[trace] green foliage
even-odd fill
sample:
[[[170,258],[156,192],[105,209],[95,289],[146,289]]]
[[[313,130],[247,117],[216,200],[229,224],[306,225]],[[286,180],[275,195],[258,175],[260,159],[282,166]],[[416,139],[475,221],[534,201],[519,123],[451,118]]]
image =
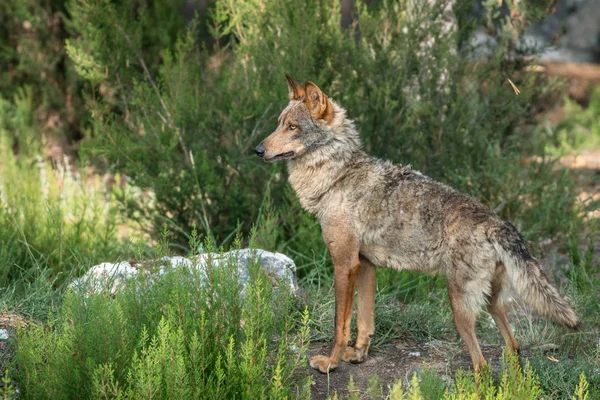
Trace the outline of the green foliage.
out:
[[[0,97],[0,152],[4,155],[0,161],[0,286],[8,292],[20,292],[40,274],[57,285],[73,274],[106,258],[116,257],[121,247],[116,236],[116,226],[119,221],[113,205],[107,199],[102,180],[98,177],[92,177],[73,172],[67,163],[57,165],[56,170],[39,155],[40,147],[34,140],[29,141],[26,135],[37,127],[32,118],[32,91],[26,91],[11,104]],[[16,157],[11,149],[13,141],[10,132],[16,133],[22,140],[18,141],[28,146]]]
[[[281,211],[282,242],[298,253],[319,255],[323,245],[314,244],[317,230],[300,211],[295,199],[285,194],[282,165],[266,166],[253,156],[251,149],[272,130],[279,110],[286,103],[284,71],[300,79],[310,79],[322,85],[325,91],[349,110],[350,117],[356,120],[368,151],[398,162],[410,163],[430,174],[476,196],[492,207],[506,202],[502,215],[523,225],[526,234],[555,234],[565,222],[573,199],[566,179],[557,181],[550,175],[550,163],[521,166],[519,149],[535,135],[532,103],[540,102],[551,87],[537,75],[523,73],[515,75],[526,63],[523,58],[506,59],[514,50],[513,36],[521,31],[499,17],[488,23],[498,25],[498,44],[486,64],[471,61],[478,50],[458,41],[469,23],[461,22],[460,29],[448,28],[444,1],[432,7],[422,3],[384,1],[357,5],[358,21],[348,29],[341,29],[339,2],[295,0],[288,1],[229,2],[216,0],[207,23],[216,45],[208,51],[196,42],[201,23],[198,18],[180,35],[175,45],[160,48],[160,68],[154,71],[144,68],[143,42],[144,20],[133,20],[126,10],[100,0],[84,2],[71,1],[72,24],[79,37],[77,42],[68,42],[72,61],[90,83],[105,89],[88,98],[95,138],[85,147],[92,160],[105,160],[131,177],[136,185],[156,195],[156,212],[140,206],[131,208],[154,220],[155,232],[167,221],[175,230],[185,232],[194,225],[221,241],[238,228],[246,232],[257,217],[267,183],[274,203]],[[508,78],[520,88],[521,94],[515,95]],[[546,218],[541,219],[527,210],[539,210]],[[99,71],[106,71],[101,82]],[[175,239],[184,244],[184,236]],[[305,10],[301,17],[296,10]]]
[[[565,274],[569,279],[571,283],[575,285],[578,291],[582,293],[593,291],[600,285],[600,263],[594,260],[594,254],[596,249],[594,245],[594,235],[588,235],[586,239],[588,243],[585,248],[579,249],[580,242],[576,236],[570,236],[566,242],[566,248],[569,256],[570,262],[569,268],[565,270]]]
[[[503,365],[496,380],[492,375],[490,368],[484,368],[479,374],[465,373],[462,369],[458,371],[451,385],[445,385],[441,377],[433,370],[426,370],[420,378],[415,373],[409,382],[398,381],[390,388],[387,395],[383,394],[376,378],[371,378],[367,391],[363,394],[355,387],[352,377],[348,385],[349,399],[357,399],[361,398],[395,400],[407,399],[414,400],[435,400],[439,399],[456,400],[473,400],[477,399],[498,400],[535,400],[545,398],[550,393],[544,393],[541,388],[539,379],[527,362],[524,371],[521,367],[518,358],[505,354]],[[573,399],[578,399],[594,398],[592,392],[588,392],[589,384],[583,371],[578,378],[578,383],[570,388],[574,391]]]
[[[15,398],[17,393],[16,392],[15,388],[9,376],[9,372],[7,368],[2,378],[2,386],[0,389],[0,396],[2,396],[2,399],[8,400],[9,399]]]
[[[268,278],[257,264],[251,267],[251,283],[242,292],[238,280],[237,264],[233,261],[217,268],[210,262],[205,272],[178,269],[167,273],[159,279],[150,275],[128,283],[125,289],[114,296],[100,294],[90,295],[69,290],[53,321],[46,325],[32,325],[19,331],[13,360],[18,367],[13,377],[24,398],[171,398],[175,399],[210,398],[290,398],[293,394],[303,399],[308,386],[298,368],[304,365],[308,339],[308,314],[293,310],[292,296],[281,289],[274,292]]]
[[[83,101],[79,93],[83,86],[83,80],[79,78],[70,66],[63,48],[63,43],[68,34],[68,30],[64,23],[65,2],[61,0],[40,1],[36,0],[7,0],[0,3],[0,92],[2,96],[9,99],[22,94],[24,89],[30,91],[32,108],[36,113],[30,117],[40,123],[39,129],[29,131],[28,135],[39,144],[45,139],[43,133],[63,135],[67,142],[80,139],[83,132],[83,123],[86,119]],[[20,141],[18,137],[11,137],[25,152],[29,143]]]
[[[95,85],[105,76],[107,64],[100,68],[78,45],[79,38],[73,34],[79,29],[79,24],[85,24],[89,16],[79,14],[81,1],[72,2],[71,8],[65,0],[7,0],[0,3],[0,93],[7,98],[17,97],[27,86],[32,93],[32,104],[35,111],[34,119],[40,123],[40,129],[28,132],[38,143],[45,142],[50,136],[69,147],[88,135],[89,118],[85,105],[85,94],[93,96],[98,89],[106,99],[110,98],[110,87]],[[117,2],[120,17],[127,16],[127,21],[136,20],[139,24],[126,24],[124,30],[140,27],[133,36],[140,46],[137,50],[144,55],[149,69],[155,71],[160,51],[172,45],[179,28],[183,23],[183,17],[180,12],[183,2],[179,0],[152,2],[133,0],[135,1]],[[111,52],[111,38],[123,39],[123,32],[97,26],[91,29],[103,37],[96,36]],[[108,1],[99,1],[97,10],[101,12],[110,9]],[[25,143],[21,143],[15,138],[21,149],[26,149]],[[69,57],[73,57],[77,62],[71,62]]]
[[[539,378],[539,384],[544,393],[550,398],[565,398],[571,393],[573,389],[581,380],[581,375],[586,376],[587,390],[590,399],[597,398],[600,396],[600,378],[597,373],[600,350],[596,344],[595,356],[587,357],[581,355],[575,359],[570,358],[567,354],[556,354],[554,357],[560,361],[557,363],[548,359],[545,355],[541,354],[531,359],[531,367]],[[581,383],[576,393],[581,391]]]
[[[546,149],[549,153],[560,155],[572,153],[576,151],[587,150],[600,146],[600,87],[596,87],[592,92],[587,107],[583,107],[573,100],[565,96],[564,103],[564,115],[560,122],[555,129],[550,131],[552,135],[546,143]]]
[[[584,373],[582,372],[580,376],[580,380],[575,391],[575,395],[573,396],[573,400],[587,400],[588,398],[588,394],[589,384],[586,378]]]

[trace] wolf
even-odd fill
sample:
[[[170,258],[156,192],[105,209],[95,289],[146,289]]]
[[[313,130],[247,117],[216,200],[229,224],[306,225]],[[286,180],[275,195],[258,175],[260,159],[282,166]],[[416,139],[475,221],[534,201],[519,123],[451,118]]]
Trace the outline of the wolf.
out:
[[[334,265],[335,309],[335,341],[331,354],[310,357],[310,366],[324,373],[334,370],[342,360],[357,363],[365,361],[374,329],[374,302],[376,282],[376,267],[418,271],[431,274],[446,274],[450,302],[456,327],[471,357],[474,370],[478,371],[485,363],[476,335],[475,326],[476,318],[484,304],[492,316],[505,341],[508,351],[518,355],[520,347],[511,330],[508,318],[506,302],[511,288],[534,310],[555,323],[574,328],[578,326],[578,318],[566,299],[552,286],[516,228],[478,201],[405,165],[399,165],[370,156],[363,151],[357,130],[343,108],[330,98],[315,84],[309,81],[303,86],[287,75],[289,102],[278,118],[276,129],[255,148],[255,153],[268,163],[287,159],[288,179],[302,206],[319,220],[323,237]],[[357,340],[350,346],[350,326],[355,290],[357,307]]]

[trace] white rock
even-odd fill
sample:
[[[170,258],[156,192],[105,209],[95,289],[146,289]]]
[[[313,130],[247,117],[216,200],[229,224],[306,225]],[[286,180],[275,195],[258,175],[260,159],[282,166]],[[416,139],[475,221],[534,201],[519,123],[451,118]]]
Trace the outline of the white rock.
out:
[[[191,268],[194,264],[193,261],[187,258],[179,256],[172,257],[164,257],[159,261],[165,262],[167,265],[160,267],[160,272],[163,273],[170,267],[172,268],[183,267]]]
[[[83,276],[74,280],[69,286],[73,288],[85,288],[90,294],[108,291],[113,294],[122,286],[125,280],[138,275],[139,269],[139,265],[133,265],[128,262],[120,262],[115,264],[106,262],[93,267]]]
[[[178,268],[195,269],[201,272],[201,278],[206,279],[205,271],[209,261],[213,267],[219,267],[228,262],[235,262],[237,265],[239,281],[244,288],[250,281],[249,268],[254,260],[258,261],[271,280],[274,287],[285,285],[293,292],[297,291],[296,267],[294,261],[282,253],[274,253],[260,249],[242,249],[223,253],[209,253],[201,254],[193,259],[178,256],[172,257],[164,257],[153,262],[156,268],[155,270],[159,276]],[[121,288],[127,279],[137,276],[140,272],[149,273],[149,269],[144,269],[142,264],[132,264],[128,262],[121,262],[115,264],[105,263],[92,267],[85,275],[74,280],[69,286],[76,289],[82,289],[90,293],[108,292],[114,294]]]
[[[0,329],[0,340],[8,340],[9,337],[9,333],[7,329]]]
[[[210,253],[201,255],[204,259],[203,268],[208,260],[212,260],[213,266],[218,265],[229,260],[235,260],[238,267],[239,278],[242,285],[247,285],[250,279],[248,268],[254,259],[259,261],[266,274],[271,278],[273,286],[278,286],[282,283],[288,285],[291,291],[296,291],[298,287],[296,279],[296,267],[294,261],[285,255],[280,253],[274,253],[260,249],[242,249],[232,251],[221,255],[217,253]]]

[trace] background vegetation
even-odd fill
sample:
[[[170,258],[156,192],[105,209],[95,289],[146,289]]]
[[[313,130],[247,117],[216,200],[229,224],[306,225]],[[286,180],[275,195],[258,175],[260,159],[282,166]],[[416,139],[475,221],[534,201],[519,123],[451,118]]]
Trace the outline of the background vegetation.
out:
[[[383,1],[355,2],[350,26],[341,27],[339,2],[312,0],[213,1],[194,16],[186,15],[184,0],[112,2],[107,0],[25,1],[8,0],[0,4],[0,148],[5,157],[0,160],[0,308],[31,318],[29,327],[20,331],[0,365],[7,368],[6,397],[12,381],[26,398],[112,398],[287,397],[304,398],[310,390],[304,359],[308,338],[329,340],[332,327],[331,264],[316,221],[302,210],[288,186],[283,165],[266,165],[253,156],[252,147],[272,131],[287,94],[284,73],[317,83],[356,120],[366,151],[416,168],[478,198],[515,224],[534,248],[563,261],[553,274],[573,299],[584,323],[581,333],[567,335],[536,320],[519,318],[516,329],[525,344],[553,343],[570,363],[552,364],[541,351],[534,353],[524,378],[509,367],[506,376],[524,384],[530,398],[571,396],[583,371],[591,397],[600,395],[600,379],[595,369],[600,359],[597,241],[597,201],[577,197],[577,179],[551,156],[600,144],[598,90],[585,109],[566,98],[565,116],[557,126],[540,116],[565,84],[526,68],[536,62],[535,53],[518,40],[530,21],[549,10],[532,2],[506,2],[512,13],[501,13],[495,1],[487,2],[487,18],[472,20],[470,0],[451,2]],[[235,245],[235,238],[248,237],[253,224],[257,230],[247,245],[285,252],[296,261],[305,298],[294,302],[285,294],[275,295],[257,270],[245,299],[228,269],[216,273],[208,286],[199,285],[193,276],[169,275],[164,286],[134,286],[113,298],[101,295],[89,297],[65,289],[69,279],[101,261],[142,260],[172,252],[186,254]],[[442,279],[384,270],[378,272],[376,349],[395,339],[446,340],[455,335]],[[421,379],[422,396],[470,396],[472,377],[446,385],[432,372]],[[494,38],[494,46],[484,48],[470,39],[482,27]],[[501,343],[498,332],[481,322],[484,340]],[[394,386],[392,398],[400,398],[400,386]],[[497,387],[509,390],[500,375]],[[375,380],[370,390],[382,390]],[[540,243],[552,243],[553,252]]]

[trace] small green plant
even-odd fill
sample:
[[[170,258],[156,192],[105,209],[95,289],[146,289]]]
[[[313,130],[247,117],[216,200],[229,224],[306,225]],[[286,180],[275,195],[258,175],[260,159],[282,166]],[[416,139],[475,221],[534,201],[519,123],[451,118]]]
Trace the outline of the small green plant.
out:
[[[2,378],[2,386],[0,389],[0,397],[5,400],[12,399],[16,397],[16,391],[12,381],[11,380],[9,375],[9,371],[7,368]]]
[[[231,260],[218,267],[209,261],[204,271],[181,268],[167,273],[159,278],[151,275],[129,281],[126,287],[113,297],[101,294],[91,295],[70,290],[48,325],[32,325],[19,331],[15,346],[14,362],[17,367],[12,378],[20,389],[24,398],[122,398],[127,399],[150,398],[194,399],[209,398],[290,398],[293,394],[303,399],[309,387],[307,379],[301,372],[308,343],[308,313],[294,310],[291,294],[282,289],[274,291],[268,278],[256,263],[250,269],[250,283],[242,290],[239,281],[236,260]],[[205,245],[208,251],[215,251],[208,241]]]
[[[397,381],[389,389],[387,395],[383,394],[376,378],[371,378],[367,391],[363,394],[356,388],[352,379],[348,386],[348,391],[353,394],[348,398],[357,399],[364,398],[394,400],[430,400],[434,399],[463,400],[485,399],[492,400],[536,400],[546,398],[547,393],[543,392],[538,378],[527,362],[523,371],[517,357],[505,354],[502,367],[497,378],[494,378],[490,368],[485,368],[478,374],[469,373],[459,370],[450,385],[446,385],[434,369],[425,370],[420,378],[415,373],[409,382]],[[579,376],[578,383],[571,388],[574,392],[573,400],[592,398],[589,391],[589,384],[583,371]]]
[[[573,400],[587,400],[588,398],[589,392],[588,394],[589,384],[583,372],[582,372],[580,376],[580,379],[575,391],[575,393],[573,397]]]

